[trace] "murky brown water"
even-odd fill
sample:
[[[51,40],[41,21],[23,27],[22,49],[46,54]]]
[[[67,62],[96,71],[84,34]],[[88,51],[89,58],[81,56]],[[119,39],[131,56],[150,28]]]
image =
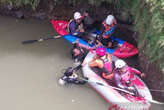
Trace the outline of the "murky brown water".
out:
[[[32,39],[37,39],[41,37],[49,37],[55,35],[55,33],[51,26],[48,22],[39,21],[35,20],[19,20],[12,18],[4,17],[0,16],[0,110],[107,110],[109,104],[104,101],[97,93],[88,86],[78,86],[74,85],[66,87],[62,87],[57,84],[57,80],[61,75],[61,70],[69,66],[72,66],[72,62],[69,50],[72,46],[62,38],[53,40],[45,41],[41,43],[36,43],[29,45],[22,45],[20,41]],[[153,105],[151,110],[162,110],[163,107],[158,105]]]

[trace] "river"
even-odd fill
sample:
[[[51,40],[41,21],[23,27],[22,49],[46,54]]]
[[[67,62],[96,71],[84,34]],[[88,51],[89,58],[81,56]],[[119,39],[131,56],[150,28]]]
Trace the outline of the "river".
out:
[[[96,92],[87,85],[83,86],[72,85],[64,87],[59,86],[57,82],[59,77],[62,75],[62,69],[67,67],[72,66],[73,62],[71,59],[70,51],[71,45],[63,39],[61,38],[45,41],[41,43],[35,43],[28,45],[22,45],[21,42],[25,40],[34,39],[38,39],[41,37],[50,37],[54,35],[57,35],[48,21],[28,20],[19,20],[15,18],[7,17],[0,16],[0,109],[3,110],[107,110],[109,106]],[[164,106],[154,105],[149,110],[163,110]]]

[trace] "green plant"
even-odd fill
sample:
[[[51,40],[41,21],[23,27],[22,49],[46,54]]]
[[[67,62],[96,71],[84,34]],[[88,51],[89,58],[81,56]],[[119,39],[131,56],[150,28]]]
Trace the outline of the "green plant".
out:
[[[121,9],[125,9],[130,10],[131,13],[135,22],[135,28],[140,34],[140,36],[138,40],[138,45],[143,46],[139,48],[140,50],[138,51],[144,51],[145,56],[149,57],[150,61],[150,63],[154,62],[158,62],[157,65],[162,69],[164,66],[164,26],[164,0],[124,0],[119,0],[118,4],[120,8]],[[128,6],[127,7],[127,2],[130,5]],[[140,44],[141,43],[143,44]]]
[[[38,5],[40,1],[41,0],[4,0],[0,1],[1,2],[5,2],[10,4],[11,6],[16,7],[20,7],[26,5],[30,5],[34,11]]]

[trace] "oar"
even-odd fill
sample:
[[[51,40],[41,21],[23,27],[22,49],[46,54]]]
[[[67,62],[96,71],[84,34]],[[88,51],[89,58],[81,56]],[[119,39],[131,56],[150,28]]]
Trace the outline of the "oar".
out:
[[[163,92],[164,94],[164,90],[160,90],[154,89],[149,89],[150,91],[155,92]]]
[[[103,83],[92,81],[82,78],[79,78],[87,82],[89,82],[102,86],[106,87],[110,87],[110,88],[124,92],[129,94],[134,95],[134,93],[128,91],[123,89],[112,86],[108,85],[104,85]]]
[[[146,100],[152,103],[157,104],[164,104],[164,102],[160,102],[152,99],[149,99],[145,98]]]
[[[114,87],[109,85],[105,85],[99,82],[91,81],[83,78],[79,78],[87,82],[89,82],[102,86],[106,87],[110,87],[110,88],[124,92],[129,94],[134,95],[134,93],[128,91],[120,88]],[[145,96],[144,100],[145,99],[150,102],[152,103],[159,104],[164,104],[164,102],[160,102],[152,99],[147,99]]]
[[[54,39],[62,37],[63,36],[52,36],[54,37],[42,38],[41,38],[37,40],[26,40],[21,43],[23,44],[31,44],[37,42],[41,42],[47,40]]]

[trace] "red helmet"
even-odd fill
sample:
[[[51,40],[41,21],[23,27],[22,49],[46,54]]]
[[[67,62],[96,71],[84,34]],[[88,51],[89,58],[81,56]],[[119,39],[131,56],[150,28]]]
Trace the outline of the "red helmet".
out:
[[[103,56],[107,53],[106,52],[105,48],[101,47],[98,47],[96,50],[97,55],[102,57]]]

